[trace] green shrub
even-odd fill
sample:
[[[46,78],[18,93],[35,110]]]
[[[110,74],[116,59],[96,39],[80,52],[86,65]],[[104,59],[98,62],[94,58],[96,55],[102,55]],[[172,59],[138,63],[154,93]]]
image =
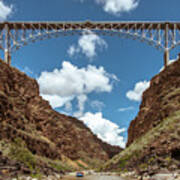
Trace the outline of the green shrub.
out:
[[[140,164],[139,167],[141,170],[144,170],[148,168],[148,164],[144,163],[142,164]]]
[[[10,156],[14,159],[22,163],[28,167],[32,172],[35,169],[36,165],[36,160],[32,153],[28,150],[24,142],[20,138],[16,138],[12,144],[11,145],[9,151],[9,156]]]

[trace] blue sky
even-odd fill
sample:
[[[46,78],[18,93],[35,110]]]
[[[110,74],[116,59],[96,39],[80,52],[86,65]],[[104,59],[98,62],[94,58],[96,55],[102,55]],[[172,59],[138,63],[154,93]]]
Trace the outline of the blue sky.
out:
[[[22,48],[13,54],[12,59],[12,65],[24,71],[32,77],[37,79],[40,85],[42,95],[46,98],[53,100],[53,106],[57,111],[76,116],[83,121],[101,138],[109,143],[124,146],[127,139],[127,131],[129,124],[138,113],[142,93],[149,85],[149,80],[158,73],[163,64],[163,54],[150,46],[139,42],[127,39],[122,39],[118,37],[98,36],[94,34],[85,34],[81,36],[75,36],[61,37],[43,41],[40,41]],[[178,21],[180,17],[179,10],[180,0],[163,0],[163,7],[162,0],[140,0],[138,1],[132,0],[37,0],[25,1],[19,0],[5,0],[0,2],[0,20],[19,21],[84,21],[88,20],[101,21],[143,21]],[[179,49],[177,48],[171,52],[171,59],[176,58]]]

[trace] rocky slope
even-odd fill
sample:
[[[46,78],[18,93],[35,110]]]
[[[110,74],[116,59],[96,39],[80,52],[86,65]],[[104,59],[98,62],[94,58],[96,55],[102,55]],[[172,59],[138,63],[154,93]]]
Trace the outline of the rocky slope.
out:
[[[180,65],[180,61],[177,62],[171,65],[165,70],[159,74],[154,77],[151,81],[150,86],[143,95],[142,102],[140,106],[140,110],[136,118],[132,121],[128,130],[128,139],[127,146],[128,146],[135,140],[143,135],[147,132],[154,127],[155,127],[166,118],[170,116],[175,112],[179,110],[180,110],[180,70],[179,72]]]
[[[118,147],[114,147],[107,144],[98,139],[82,122],[74,118],[63,115],[53,110],[47,101],[43,100],[39,93],[39,88],[37,82],[23,73],[14,68],[10,67],[2,61],[0,59],[0,136],[0,170],[6,165],[15,165],[17,162],[19,169],[22,164],[27,168],[33,169],[36,167],[42,171],[47,172],[48,168],[61,170],[66,170],[73,167],[75,168],[86,167],[90,165],[94,166],[103,161],[107,160],[122,150]]]
[[[127,148],[111,160],[107,162],[103,169],[106,170],[112,170],[123,171],[132,170],[136,169],[137,172],[142,173],[147,173],[152,174],[164,169],[171,171],[175,170],[180,169],[180,59],[169,66],[153,78],[152,79],[150,84],[150,88],[145,91],[143,95],[142,101],[139,112],[136,118],[132,121],[128,130],[128,137]]]

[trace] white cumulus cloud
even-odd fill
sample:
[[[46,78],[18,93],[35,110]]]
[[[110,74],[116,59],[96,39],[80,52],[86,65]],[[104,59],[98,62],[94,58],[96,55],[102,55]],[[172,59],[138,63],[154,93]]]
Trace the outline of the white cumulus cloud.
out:
[[[102,5],[104,11],[111,14],[116,15],[116,16],[119,15],[124,12],[128,12],[132,10],[133,10],[138,7],[139,3],[139,0],[95,0],[96,3]],[[80,2],[84,2],[87,0],[80,0]]]
[[[74,96],[64,97],[59,96],[54,94],[55,95],[50,94],[52,95],[46,94],[41,94],[44,99],[49,101],[51,106],[54,108],[56,108],[61,107],[65,105],[66,110],[69,110],[67,109],[71,107],[69,107],[70,105],[70,100],[71,102],[74,98]]]
[[[12,6],[5,5],[3,1],[0,1],[0,21],[2,21],[6,20],[8,16],[12,13],[13,6],[11,5]]]
[[[82,95],[77,96],[78,104],[78,111],[74,113],[75,118],[76,117],[79,117],[83,115],[85,103],[87,100],[88,99],[86,95],[84,94],[80,94]]]
[[[138,6],[138,1],[136,0],[96,0],[96,2],[103,5],[103,7],[104,11],[115,15],[118,15],[123,12],[128,12],[134,9]]]
[[[150,84],[150,82],[148,81],[141,81],[137,83],[136,82],[134,89],[127,92],[126,95],[128,99],[135,101],[141,101],[142,95],[144,91],[148,88],[149,88]]]
[[[87,95],[93,92],[99,93],[102,92],[111,92],[113,87],[112,79],[116,80],[116,76],[114,74],[114,76],[106,72],[103,67],[97,67],[92,65],[88,65],[88,66],[83,68],[79,68],[76,66],[67,61],[63,61],[62,64],[62,68],[60,69],[55,69],[51,72],[42,72],[40,76],[37,80],[40,86],[40,92],[43,97],[47,100],[49,100],[53,108],[56,108],[64,106],[67,108],[65,109],[71,109],[71,104],[69,103],[75,99],[76,99],[78,103],[77,105],[80,113],[79,116],[81,115],[84,110],[84,105],[88,98]]]
[[[120,134],[125,131],[125,128],[121,128],[116,124],[107,119],[104,118],[101,112],[96,113],[94,114],[90,112],[88,112],[84,114],[80,119],[81,120],[91,129],[93,133],[97,135],[99,138],[108,143],[112,145],[118,145],[124,148],[125,146],[125,142],[124,138]]]
[[[83,54],[91,60],[92,60],[92,58],[96,56],[97,52],[97,49],[101,49],[102,50],[103,48],[107,48],[108,45],[107,45],[106,41],[99,37],[99,36],[88,30],[87,30],[85,31],[84,31],[82,36],[79,38],[78,43],[77,45],[71,45],[67,52],[70,56],[74,56],[76,54],[81,53]]]

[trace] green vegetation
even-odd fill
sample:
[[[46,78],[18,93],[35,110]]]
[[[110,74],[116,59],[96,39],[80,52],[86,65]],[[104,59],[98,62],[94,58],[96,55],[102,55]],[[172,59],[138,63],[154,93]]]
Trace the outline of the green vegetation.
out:
[[[34,178],[38,178],[36,179],[40,180],[42,179],[42,175],[40,170],[39,167],[40,167],[44,164],[46,167],[50,167],[57,171],[63,171],[61,172],[72,171],[73,169],[73,168],[65,163],[59,160],[52,160],[48,158],[36,155],[33,155],[29,149],[27,147],[25,142],[20,138],[16,138],[13,142],[11,142],[7,140],[1,140],[0,143],[0,150],[3,154],[3,155],[7,157],[23,164],[30,170],[31,174],[30,175]]]
[[[139,165],[140,169],[144,170],[148,168],[148,164],[147,163],[143,163]]]
[[[172,138],[178,138],[178,127],[180,123],[180,111],[177,111],[171,116],[165,119],[158,125],[154,128],[149,131],[143,136],[138,139],[134,142],[127,148],[119,154],[114,157],[103,166],[100,169],[100,170],[107,169],[110,167],[112,167],[118,164],[118,168],[120,172],[121,171],[124,170],[130,161],[128,161],[132,159],[136,159],[140,158],[143,151],[154,142],[155,142],[157,138],[158,138],[164,133],[170,132],[169,133],[169,137]],[[148,160],[147,164],[141,164],[140,166],[143,168],[147,167],[148,165],[153,163],[156,159],[156,157],[152,157]],[[170,164],[170,157],[168,157],[164,160],[167,160]]]
[[[87,169],[87,167],[86,167],[81,163],[77,161],[76,160],[77,165],[84,170],[85,169]]]
[[[37,180],[42,180],[43,176],[41,173],[37,173],[35,174],[31,174],[31,177],[34,178],[39,179]]]
[[[89,165],[87,166],[91,169],[97,169],[95,168],[102,166],[100,165],[104,164],[104,161],[103,161],[99,159],[98,159],[93,158],[95,159],[91,158],[86,157],[88,158],[82,160],[85,162],[87,162],[85,163]]]
[[[72,171],[73,169],[74,168],[70,166],[65,163],[64,163],[59,160],[51,160],[47,158],[44,158],[43,156],[43,161],[47,163],[48,166],[53,168],[58,171],[64,171],[62,172],[67,171]],[[41,159],[42,161],[42,156]]]
[[[12,144],[11,144],[8,155],[9,156],[18,161],[26,165],[29,169],[33,171],[36,167],[36,159],[32,153],[28,150],[25,144],[20,138],[16,138]]]
[[[151,157],[148,161],[148,164],[153,164],[156,159],[155,157]]]

